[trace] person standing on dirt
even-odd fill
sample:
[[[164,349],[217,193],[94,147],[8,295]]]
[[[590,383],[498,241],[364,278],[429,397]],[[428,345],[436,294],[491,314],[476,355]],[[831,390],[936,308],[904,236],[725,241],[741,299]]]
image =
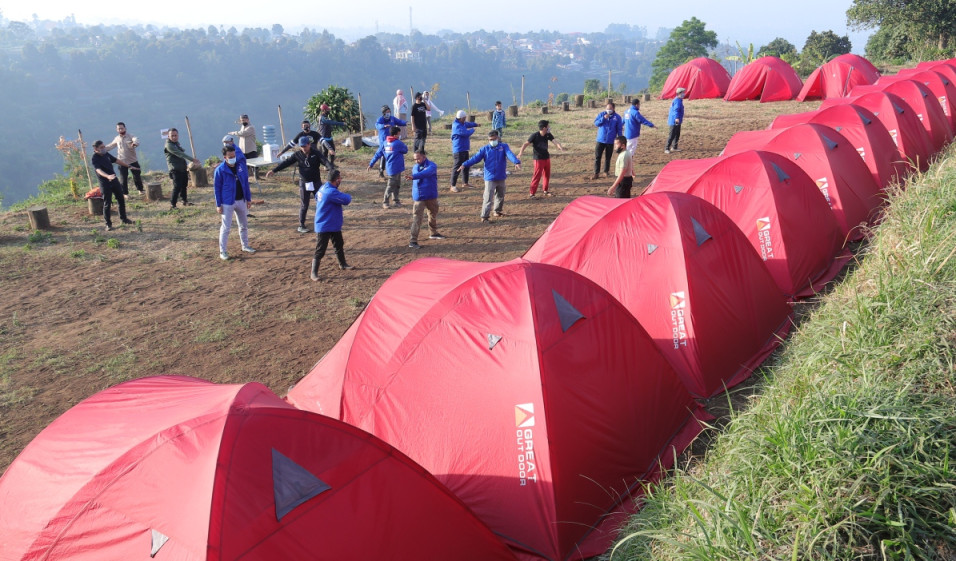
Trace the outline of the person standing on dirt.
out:
[[[444,115],[444,111],[438,108],[431,100],[429,91],[425,91],[423,94],[423,101],[425,104],[427,109],[426,113],[427,129],[428,133],[431,134],[432,130],[431,122],[432,112],[438,112],[440,118]]]
[[[644,117],[640,112],[640,100],[636,97],[631,101],[631,106],[625,113],[623,117],[623,134],[627,139],[627,150],[633,158],[638,144],[642,124],[655,129],[655,125]]]
[[[503,207],[506,189],[507,167],[507,160],[513,161],[516,170],[520,170],[520,161],[506,144],[500,141],[497,130],[491,130],[488,135],[489,143],[483,147],[472,157],[462,164],[461,168],[469,167],[484,160],[484,173],[485,187],[483,195],[483,202],[480,216],[482,223],[487,223],[494,203],[494,213],[496,217],[504,216]]]
[[[418,242],[419,235],[424,213],[427,212],[431,240],[441,240],[445,238],[437,229],[437,215],[439,211],[437,177],[437,167],[435,163],[428,160],[424,149],[415,151],[414,157],[416,162],[406,180],[413,181],[412,186],[413,212],[410,235],[409,248],[420,249]]]
[[[553,142],[558,149],[563,151],[563,147],[558,143],[550,132],[549,120],[542,120],[538,122],[538,133],[533,133],[521,147],[517,156],[520,161],[525,149],[530,145],[533,152],[533,173],[530,186],[530,198],[536,198],[536,193],[540,182],[545,196],[552,196],[553,192],[549,191],[551,170],[548,142]]]
[[[614,149],[618,155],[615,166],[615,172],[616,180],[608,190],[608,196],[612,196],[616,198],[630,198],[633,181],[633,162],[631,154],[627,149],[628,139],[622,135],[615,140]]]
[[[404,156],[408,151],[407,147],[399,138],[401,130],[398,126],[393,126],[390,131],[390,136],[386,137],[385,142],[377,150],[367,168],[369,171],[379,159],[385,159],[385,171],[387,175],[387,179],[382,206],[386,210],[390,208],[389,201],[393,198],[395,207],[401,207],[402,205],[399,199],[399,193],[402,177],[401,173],[405,170]]]
[[[116,156],[117,160],[127,162],[128,166],[121,166],[119,171],[120,183],[122,186],[122,193],[127,199],[129,194],[128,185],[128,180],[130,172],[132,172],[135,187],[141,195],[144,191],[144,186],[141,177],[141,169],[139,165],[136,152],[136,148],[139,144],[138,139],[128,134],[125,123],[119,121],[116,125],[117,135],[109,145],[106,145],[106,152],[116,148],[117,152]]]
[[[401,89],[396,90],[396,95],[393,99],[393,107],[394,113],[401,121],[406,121],[408,117],[409,109],[408,103]],[[400,139],[404,140],[407,137],[406,132],[406,125],[401,125],[401,135]]]
[[[302,136],[299,140],[299,148],[293,152],[292,156],[281,161],[274,169],[267,171],[266,178],[271,178],[273,174],[282,171],[297,162],[299,173],[299,189],[300,193],[299,224],[296,232],[303,233],[309,232],[305,224],[310,201],[315,195],[316,191],[322,184],[321,178],[320,165],[324,165],[328,171],[334,169],[322,151],[312,146],[311,136]]]
[[[338,126],[345,127],[346,123],[333,120],[329,117],[330,109],[329,105],[324,103],[320,105],[320,115],[319,128],[320,144],[316,145],[315,148],[320,148],[331,166],[334,166],[335,153],[334,142],[332,134],[333,127]]]
[[[415,93],[415,101],[411,109],[411,119],[415,141],[413,146],[416,152],[420,150],[424,151],[428,130],[427,106],[424,102],[422,92]]]
[[[238,138],[238,147],[242,152],[246,158],[253,159],[258,157],[258,147],[256,141],[256,135],[254,127],[250,125],[248,114],[242,114],[239,119],[240,129],[229,133],[228,134]]]
[[[111,219],[112,198],[115,196],[118,205],[120,218],[123,224],[133,224],[128,218],[126,213],[125,200],[121,186],[114,172],[113,163],[118,163],[124,167],[129,167],[128,163],[115,157],[106,150],[106,145],[100,140],[96,140],[93,145],[94,153],[91,160],[98,178],[103,198],[103,213],[107,231],[113,230]]]
[[[281,155],[288,151],[300,146],[299,142],[302,137],[308,136],[313,147],[318,147],[321,140],[321,136],[318,132],[311,130],[311,125],[309,120],[303,120],[301,124],[301,132],[296,135],[277,155]]]
[[[676,89],[676,94],[669,111],[668,116],[669,134],[666,147],[664,152],[667,153],[680,151],[678,144],[680,137],[684,114],[684,109],[683,98],[687,89],[680,87]]]
[[[463,188],[470,188],[469,181],[469,177],[470,167],[461,165],[469,159],[470,143],[470,137],[475,132],[474,128],[480,126],[478,123],[470,122],[466,120],[467,115],[465,111],[459,110],[452,125],[452,132],[451,136],[453,157],[454,158],[450,192],[458,192],[461,190],[456,186],[459,175],[463,169]]]
[[[506,126],[506,115],[503,109],[501,101],[495,101],[495,109],[492,113],[492,129],[497,130],[500,139],[503,135],[503,131]]]
[[[377,120],[375,125],[378,132],[379,147],[384,146],[387,137],[391,128],[397,126],[401,127],[407,124],[404,120],[399,119],[392,115],[391,110],[387,105],[382,105],[382,116]],[[384,178],[385,160],[382,158],[379,176]]]
[[[249,244],[248,235],[247,216],[248,210],[252,203],[248,179],[248,170],[245,162],[238,159],[236,147],[224,146],[222,150],[223,160],[216,168],[214,172],[214,190],[217,212],[221,217],[221,223],[219,237],[220,259],[229,260],[227,249],[228,234],[230,233],[233,215],[235,215],[239,230],[242,251],[250,254],[256,252]]]
[[[603,155],[604,161],[603,170],[605,177],[609,173],[611,157],[615,140],[622,132],[622,120],[620,115],[615,112],[615,104],[609,100],[606,105],[606,110],[597,115],[594,121],[594,126],[598,127],[595,149],[594,170],[592,180],[598,178],[601,167],[601,160]]]
[[[178,140],[178,129],[170,128],[168,132],[164,150],[170,177],[173,183],[173,188],[171,198],[171,209],[177,209],[177,201],[181,198],[183,206],[193,206],[187,200],[188,172],[188,165],[191,161],[195,166],[200,164],[198,159],[190,157],[185,153]]]
[[[345,258],[344,247],[344,240],[342,235],[343,217],[343,207],[351,203],[352,196],[337,189],[341,183],[341,172],[337,169],[333,169],[329,174],[329,180],[316,193],[316,212],[314,220],[314,229],[317,235],[317,242],[311,267],[310,277],[312,281],[319,281],[318,267],[327,250],[330,240],[334,250],[341,270],[350,270],[355,268],[348,264]]]

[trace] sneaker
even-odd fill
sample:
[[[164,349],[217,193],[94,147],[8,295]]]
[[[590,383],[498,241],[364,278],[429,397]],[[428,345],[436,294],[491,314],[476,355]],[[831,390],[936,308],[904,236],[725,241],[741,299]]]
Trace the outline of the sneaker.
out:
[[[194,203],[190,202],[185,202],[185,200],[182,204],[184,205],[182,206],[194,206]]]
[[[417,242],[410,242],[408,245],[409,248],[416,249],[421,249],[422,245],[421,247]]]
[[[112,225],[108,225],[105,227],[105,231],[113,231],[113,227]]]
[[[170,210],[177,210],[177,206],[175,204],[171,204],[170,206]]]
[[[460,192],[460,190],[459,188],[455,186],[451,186],[450,189],[450,191],[456,193]]]
[[[596,173],[591,176],[591,180],[595,180],[599,178],[599,175]]]
[[[481,217],[480,220],[481,223],[489,223],[489,218],[487,217]]]
[[[394,207],[398,208],[403,206],[402,203],[396,200],[394,203]]]
[[[130,225],[134,223],[133,221],[127,218],[128,219],[122,219],[122,223],[125,224]]]
[[[246,246],[241,248],[241,251],[252,254],[256,253],[256,251],[255,249],[251,247]]]
[[[496,211],[495,211],[494,214],[495,217],[499,217],[507,215],[505,214],[507,213]]]
[[[529,196],[530,199],[534,199],[537,198],[535,193],[531,193]]]
[[[679,152],[682,150],[680,149],[676,147],[675,147],[671,150],[674,152]]]
[[[551,191],[547,190],[546,189],[543,193],[544,195],[549,197],[553,196],[553,193]]]
[[[225,260],[223,261],[229,260],[229,255],[225,252],[220,252],[219,256],[221,260]]]
[[[302,226],[299,226],[296,231],[299,233],[308,233],[309,231],[308,229]]]
[[[436,233],[429,236],[429,239],[434,240],[440,240],[445,239],[445,236],[441,235],[440,233]]]
[[[345,264],[347,265],[339,265],[339,268],[342,270],[351,270],[355,269],[355,267],[351,265]]]
[[[665,154],[669,154],[670,153],[670,149],[665,149],[664,152]]]
[[[472,188],[470,184],[465,183],[462,187],[464,189],[470,189]]]

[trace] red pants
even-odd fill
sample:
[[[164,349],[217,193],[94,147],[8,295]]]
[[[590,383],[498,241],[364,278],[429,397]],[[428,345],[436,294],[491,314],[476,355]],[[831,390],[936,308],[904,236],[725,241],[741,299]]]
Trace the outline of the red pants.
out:
[[[540,181],[544,192],[548,192],[550,177],[550,159],[544,160],[533,160],[533,173],[530,188],[530,193],[535,195]]]

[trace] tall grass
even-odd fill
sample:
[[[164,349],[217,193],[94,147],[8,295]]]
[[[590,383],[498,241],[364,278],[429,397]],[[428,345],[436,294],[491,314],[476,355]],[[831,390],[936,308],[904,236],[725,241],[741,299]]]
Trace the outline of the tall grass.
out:
[[[750,408],[735,415],[702,461],[650,490],[645,508],[633,518],[610,555],[610,559],[764,559],[799,560],[902,559],[956,559],[956,393],[953,380],[956,361],[956,160],[951,155],[893,199],[883,224],[861,258],[861,265],[832,292],[793,335],[774,365],[765,368],[763,385]]]

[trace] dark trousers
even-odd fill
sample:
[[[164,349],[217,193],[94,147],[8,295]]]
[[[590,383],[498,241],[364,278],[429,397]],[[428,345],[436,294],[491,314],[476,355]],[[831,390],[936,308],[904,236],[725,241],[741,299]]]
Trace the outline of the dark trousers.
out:
[[[459,173],[463,174],[463,183],[467,185],[469,182],[469,175],[470,167],[462,168],[461,173],[458,169],[469,157],[469,151],[463,151],[454,153],[454,160],[451,184],[452,186],[456,186]]]
[[[427,137],[427,129],[420,128],[415,130],[414,151],[424,150],[425,146],[425,142]]]
[[[344,240],[341,231],[334,232],[323,232],[317,233],[317,243],[314,255],[314,260],[318,264],[325,255],[330,239],[340,266],[347,266],[344,251]]]
[[[314,191],[306,191],[306,184],[307,182],[300,177],[299,181],[300,197],[299,222],[300,226],[304,228],[306,227],[306,217],[310,202],[315,196],[321,185],[321,180],[318,182],[313,182]]]
[[[600,166],[602,154],[604,158],[604,162],[603,169],[604,173],[608,173],[610,168],[610,163],[613,150],[613,144],[609,144],[597,142],[595,148],[594,175],[598,174],[600,171]]]
[[[115,196],[118,206],[119,214],[122,222],[127,220],[125,202],[125,198],[122,192],[122,186],[115,178],[105,186],[101,185],[101,189],[104,201],[103,208],[104,219],[107,226],[112,226],[111,218],[112,198]]]
[[[670,125],[669,135],[666,148],[668,150],[672,148],[677,149],[681,131],[681,124]]]
[[[119,173],[120,181],[122,186],[123,194],[126,195],[129,193],[128,188],[128,179],[130,172],[132,172],[135,188],[142,193],[144,190],[144,186],[141,177],[141,171],[138,162],[135,161],[128,164],[133,167],[138,169],[132,169],[122,166],[119,167]]]
[[[615,189],[614,196],[616,198],[631,198],[631,191],[633,183],[633,177],[624,177]]]
[[[329,160],[330,166],[334,166],[334,162],[335,158],[333,141],[331,139],[327,139],[323,138],[320,142],[319,145],[321,148],[324,156]]]
[[[175,170],[175,169],[168,172],[173,183],[173,188],[171,198],[171,206],[175,208],[180,197],[184,205],[187,201],[188,171],[184,170]]]

